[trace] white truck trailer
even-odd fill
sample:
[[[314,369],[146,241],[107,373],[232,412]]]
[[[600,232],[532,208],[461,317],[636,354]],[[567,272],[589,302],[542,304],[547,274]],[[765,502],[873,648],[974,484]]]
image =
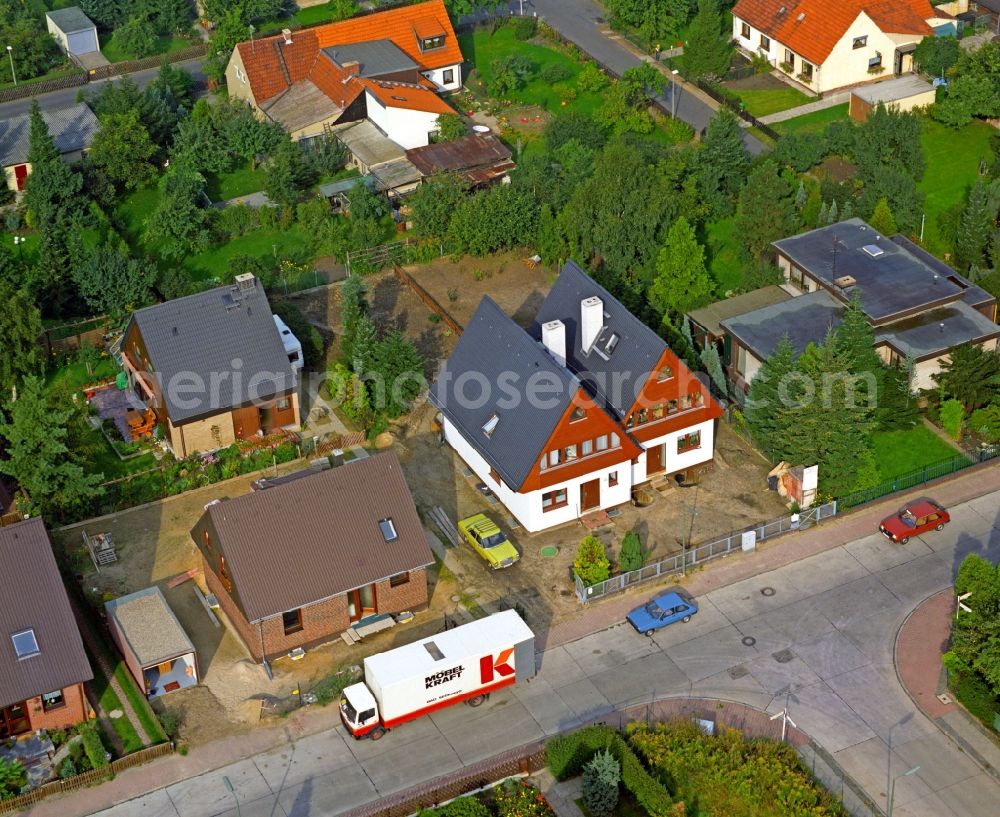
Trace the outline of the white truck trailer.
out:
[[[506,610],[435,635],[364,659],[364,682],[345,687],[340,708],[341,717],[349,732],[357,739],[367,737],[377,741],[389,730],[403,723],[460,701],[474,707],[482,704],[491,692],[535,676],[534,635],[516,611]]]

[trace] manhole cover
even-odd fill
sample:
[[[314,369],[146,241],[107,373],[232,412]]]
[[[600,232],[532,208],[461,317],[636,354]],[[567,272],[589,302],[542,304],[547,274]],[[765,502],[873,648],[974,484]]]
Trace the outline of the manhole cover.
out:
[[[117,719],[121,718],[124,714],[122,710],[118,709],[114,709],[108,713],[109,717],[113,719]]]
[[[736,680],[746,676],[750,673],[744,665],[739,665],[729,669],[728,674],[732,680]]]
[[[545,546],[540,549],[540,555],[545,558],[552,558],[558,555],[560,549],[556,546],[550,546]]]
[[[742,645],[749,647],[753,647],[756,643],[756,639],[751,636],[746,636],[742,638]]]
[[[774,596],[776,592],[775,588],[769,586],[761,588],[760,592],[763,596],[768,597]]]
[[[773,659],[782,664],[790,662],[794,657],[793,652],[789,649],[785,649],[780,651],[779,651],[772,654]]]

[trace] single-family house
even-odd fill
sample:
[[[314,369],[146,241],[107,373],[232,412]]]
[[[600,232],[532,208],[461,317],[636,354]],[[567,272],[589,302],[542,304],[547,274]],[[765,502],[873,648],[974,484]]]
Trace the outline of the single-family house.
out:
[[[198,685],[199,675],[196,650],[158,586],[153,586],[105,603],[108,628],[112,638],[122,655],[126,665],[140,687],[150,699],[178,690]]]
[[[521,328],[488,297],[484,297],[430,391],[430,400],[439,410],[443,437],[527,531],[534,532],[630,501],[634,486],[671,475],[690,475],[713,457],[715,423],[723,409],[665,342],[573,262],[567,262],[539,310],[530,332]]]
[[[809,343],[821,343],[829,330],[839,325],[848,304],[857,296],[874,333],[876,351],[887,365],[900,365],[906,358],[915,361],[914,389],[932,388],[934,375],[954,347],[971,343],[995,350],[999,333],[996,299],[903,236],[884,237],[860,219],[854,218],[772,243],[779,267],[786,277],[785,289],[797,296],[719,322],[731,338],[728,371],[737,395],[743,393],[763,363],[786,334],[797,352],[803,351]]]
[[[762,56],[812,91],[820,93],[876,79],[884,75],[900,75],[912,71],[912,53],[923,37],[935,34],[935,29],[955,25],[950,16],[935,9],[927,0],[752,0],[738,0],[733,10],[733,37],[738,47],[749,54]]]
[[[49,11],[45,13],[47,29],[63,52],[70,58],[77,57],[99,51],[99,43],[96,26],[77,5]]]
[[[976,12],[977,20],[981,21],[994,33],[1000,35],[1000,0],[969,0],[968,4],[968,11]]]
[[[71,163],[79,161],[91,145],[94,137],[99,129],[99,122],[89,107],[82,102],[67,108],[41,111],[57,150],[65,162]],[[28,158],[30,146],[30,115],[24,114],[0,119],[0,166],[3,170],[4,181],[8,189],[20,192],[24,189],[25,182],[31,170]]]
[[[420,610],[428,601],[426,569],[434,560],[397,456],[386,452],[207,506],[191,534],[202,556],[207,587],[256,661],[270,661],[297,649],[307,649],[331,641],[354,624],[370,617]]]
[[[154,412],[165,440],[177,457],[219,449],[241,440],[284,429],[297,430],[300,424],[296,374],[301,365],[301,345],[284,323],[275,320],[263,288],[252,274],[238,275],[234,283],[135,311],[124,332],[118,359],[128,376],[133,395]]]
[[[430,0],[293,32],[286,28],[281,34],[236,44],[225,73],[230,97],[245,100],[261,117],[283,124],[297,140],[320,136],[335,125],[368,119],[388,138],[405,149],[426,145],[437,126],[437,116],[455,111],[438,93],[460,89],[463,58],[443,0]]]
[[[90,713],[83,686],[93,675],[44,524],[40,518],[33,518],[0,528],[0,561],[7,566],[0,574],[0,627],[4,635],[0,649],[0,740],[40,729],[65,729],[87,720]]]

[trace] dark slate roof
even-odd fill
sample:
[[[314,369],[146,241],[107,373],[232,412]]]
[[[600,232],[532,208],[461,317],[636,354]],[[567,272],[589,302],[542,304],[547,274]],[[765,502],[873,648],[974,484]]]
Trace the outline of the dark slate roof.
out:
[[[806,294],[732,318],[721,320],[721,326],[734,336],[760,360],[766,360],[775,350],[783,336],[787,334],[796,353],[802,353],[809,343],[820,343],[824,341],[829,330],[838,326],[841,322],[845,307],[824,290],[820,289]]]
[[[69,7],[46,12],[46,16],[54,22],[62,32],[67,34],[91,29],[95,28],[95,24],[87,17],[80,7]]]
[[[522,485],[580,385],[567,369],[557,364],[537,341],[505,314],[491,298],[485,296],[463,331],[453,352],[430,390],[429,399],[498,473],[506,484],[516,489]],[[529,377],[532,383],[546,384],[544,400],[528,400],[525,395]],[[495,429],[488,437],[483,428],[495,414],[498,419]],[[513,396],[500,389],[508,377],[514,392]]]
[[[895,320],[909,312],[922,310],[960,299],[962,288],[948,278],[954,271],[918,248],[900,235],[890,239],[879,235],[861,219],[853,218],[838,223],[774,242],[773,246],[846,302],[850,300],[855,290],[860,293],[862,309],[874,324]],[[842,290],[834,284],[834,280],[849,275],[855,279],[856,285]],[[882,252],[877,257],[872,257],[863,247],[874,247]]]
[[[237,285],[228,285],[138,310],[133,314],[132,321],[137,325],[148,352],[154,374],[159,380],[170,419],[176,424],[211,415],[249,403],[255,398],[264,400],[288,391],[294,386],[294,375],[263,288],[258,282],[249,291],[241,291]],[[206,385],[204,391],[175,394],[168,386],[173,378],[188,375],[201,379]],[[211,401],[207,385],[217,373],[228,373],[216,401]],[[254,394],[250,392],[251,380],[258,372],[271,375],[261,381]],[[234,371],[239,372],[237,389],[232,388]]]
[[[687,314],[692,323],[696,323],[714,336],[725,334],[719,321],[739,316],[760,308],[791,299],[792,295],[780,286],[771,285],[725,299],[691,311]]]
[[[433,563],[430,547],[396,454],[387,452],[359,460],[292,482],[209,505],[204,513],[218,538],[235,591],[248,621],[255,622]],[[378,522],[390,518],[398,535],[394,541],[386,542]]]
[[[620,420],[624,417],[667,347],[665,341],[661,338],[585,272],[572,260],[564,265],[556,282],[543,303],[531,328],[532,335],[540,340],[542,324],[558,319],[565,325],[567,365],[585,384],[598,400]],[[583,351],[580,331],[581,301],[596,296],[602,300],[604,313],[604,329],[601,336],[612,333],[619,335],[619,342],[610,356],[606,358],[593,350]],[[617,382],[621,387],[609,388]]]
[[[113,620],[126,643],[143,669],[195,651],[194,647],[159,587],[153,586],[107,602],[105,606],[109,619]]]
[[[39,517],[0,528],[0,622],[0,707],[90,680],[93,676],[44,524]],[[39,651],[35,656],[18,659],[10,636],[28,629],[33,629]]]
[[[418,64],[389,39],[333,46],[323,49],[323,52],[339,66],[343,67],[347,63],[356,61],[359,65],[359,76],[365,78],[376,77],[417,70]]]
[[[95,115],[84,102],[67,108],[42,112],[42,116],[46,123],[58,151],[63,155],[89,148],[99,128],[99,123]],[[0,167],[26,163],[28,159],[30,127],[30,116],[25,114],[0,120]]]
[[[978,343],[1000,335],[1000,326],[963,301],[948,305],[893,324],[876,333],[876,343],[885,342],[902,355],[910,355],[918,361],[943,355],[956,346],[966,343]]]

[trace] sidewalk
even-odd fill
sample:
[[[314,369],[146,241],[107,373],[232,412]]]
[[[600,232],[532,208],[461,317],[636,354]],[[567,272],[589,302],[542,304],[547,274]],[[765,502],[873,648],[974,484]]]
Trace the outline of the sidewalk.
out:
[[[948,644],[955,605],[953,593],[948,589],[931,596],[914,610],[905,620],[898,633],[895,646],[895,660],[900,684],[919,709],[987,772],[1000,782],[1000,748],[994,738],[960,706],[956,702],[945,703],[936,696],[947,691],[946,675],[940,659]]]
[[[761,123],[769,125],[812,113],[839,105],[848,102],[850,98],[850,92],[840,92],[800,106],[771,114],[760,118]]]

